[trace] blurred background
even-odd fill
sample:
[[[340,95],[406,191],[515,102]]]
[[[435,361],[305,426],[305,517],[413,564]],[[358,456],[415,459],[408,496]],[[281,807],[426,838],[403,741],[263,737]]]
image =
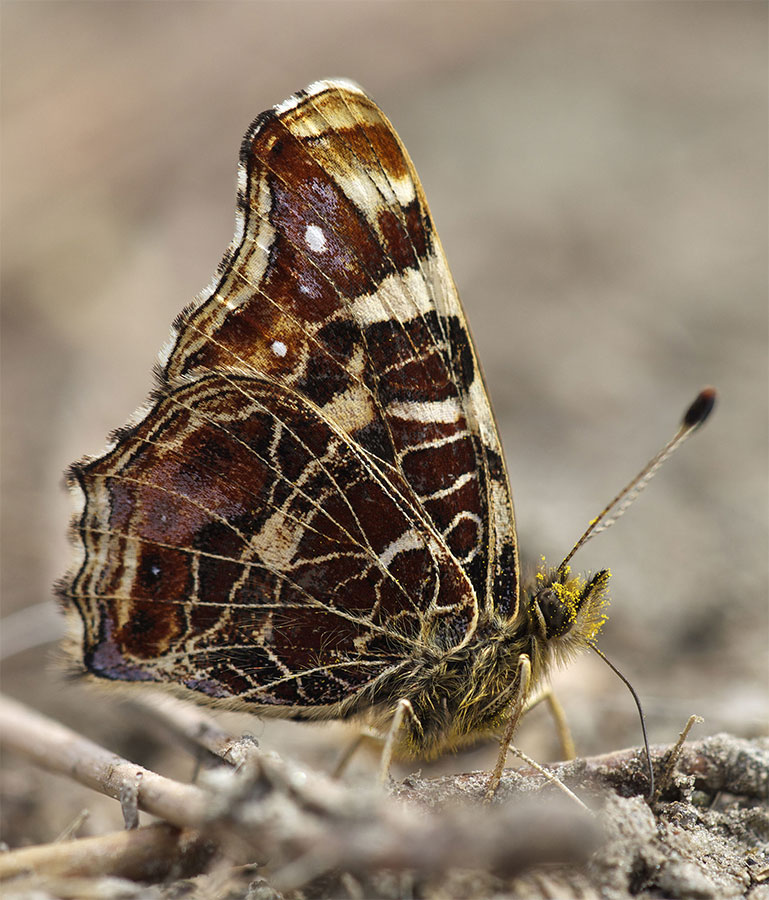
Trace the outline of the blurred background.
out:
[[[613,604],[601,645],[641,694],[653,742],[673,741],[691,712],[706,717],[699,734],[728,730],[747,737],[766,730],[767,710],[767,5],[762,3],[523,2],[509,3],[5,3],[2,10],[3,689],[136,761],[187,778],[193,765],[114,694],[67,681],[57,665],[57,638],[63,631],[50,586],[67,568],[69,503],[60,474],[73,459],[102,450],[107,432],[123,423],[152,388],[151,367],[176,313],[206,284],[233,232],[236,157],[242,135],[256,114],[319,77],[342,75],[358,80],[390,116],[420,172],[479,350],[505,444],[524,558],[558,563],[591,519],[673,432],[685,407],[703,384],[716,384],[721,397],[712,421],[670,461],[628,516],[575,557],[575,569],[611,568]],[[87,803],[93,814],[81,833],[121,827],[119,807],[7,756],[0,771],[6,842],[49,840]],[[636,713],[624,687],[598,659],[585,657],[554,679],[582,755],[640,742]],[[352,732],[344,726],[275,723],[229,714],[219,717],[234,732],[250,731],[262,744],[327,769]],[[525,720],[516,739],[544,762],[558,754],[553,729],[541,709]],[[486,744],[460,757],[441,760],[426,771],[460,771],[491,765],[497,747]],[[377,756],[363,753],[354,765],[368,773]]]

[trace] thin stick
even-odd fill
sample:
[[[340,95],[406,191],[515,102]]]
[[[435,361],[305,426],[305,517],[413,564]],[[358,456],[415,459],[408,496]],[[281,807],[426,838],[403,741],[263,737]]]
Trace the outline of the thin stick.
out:
[[[177,782],[159,775],[106,750],[62,725],[4,696],[0,696],[0,740],[7,747],[32,760],[47,770],[71,777],[88,787],[119,800],[124,789],[140,782],[138,790],[138,807],[180,827],[197,827],[204,822],[211,803],[210,795],[199,788]]]
[[[77,832],[90,815],[90,811],[84,807],[54,840],[54,843],[63,842],[72,840]]]
[[[92,837],[12,850],[0,855],[0,880],[33,874],[37,879],[49,877],[95,877],[107,875],[138,880],[157,880],[165,869],[169,871],[190,848],[191,832],[184,832],[164,822],[130,831],[123,831]]]
[[[130,702],[176,736],[188,750],[199,752],[201,748],[227,762],[234,765],[239,763],[238,750],[243,741],[224,730],[217,720],[201,708],[170,695],[153,692],[144,692],[138,695],[132,692]]]
[[[508,748],[509,752],[518,757],[524,762],[533,768],[549,782],[558,788],[583,809],[592,816],[596,815],[582,800],[555,775],[547,770],[514,745],[511,744]]]
[[[697,715],[691,715],[688,720],[684,728],[680,734],[676,743],[670,752],[664,771],[660,779],[651,801],[652,804],[656,803],[659,799],[663,791],[669,784],[678,761],[682,753],[685,741],[694,725],[703,723],[704,719]]]

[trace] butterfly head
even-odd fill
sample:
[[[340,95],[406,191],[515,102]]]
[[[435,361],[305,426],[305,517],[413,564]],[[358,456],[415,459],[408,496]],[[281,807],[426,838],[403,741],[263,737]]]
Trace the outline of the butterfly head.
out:
[[[607,618],[608,597],[607,592],[610,571],[602,570],[588,578],[572,575],[569,566],[548,570],[543,560],[527,604],[528,630],[534,642],[556,649],[562,654],[578,650],[594,640]]]

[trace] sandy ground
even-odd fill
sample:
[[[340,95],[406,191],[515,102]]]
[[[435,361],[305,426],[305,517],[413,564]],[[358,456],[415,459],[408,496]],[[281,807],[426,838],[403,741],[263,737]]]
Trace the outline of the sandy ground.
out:
[[[767,6],[762,3],[141,3],[3,3],[3,155],[3,614],[28,613],[3,624],[3,639],[18,651],[4,663],[2,688],[126,753],[179,773],[114,696],[65,681],[52,662],[61,625],[53,614],[50,584],[68,567],[68,502],[59,480],[68,462],[102,447],[108,430],[122,424],[151,388],[150,368],[174,315],[208,280],[232,232],[236,154],[245,127],[257,113],[318,77],[343,74],[365,85],[393,121],[418,167],[480,351],[508,458],[523,554],[558,561],[592,517],[673,431],[683,409],[703,384],[717,384],[722,397],[712,421],[662,473],[626,519],[579,554],[575,567],[612,569],[614,604],[601,646],[633,681],[643,700],[653,741],[672,741],[690,712],[706,717],[700,735],[725,730],[747,738],[764,732],[767,718]],[[580,753],[595,753],[638,742],[637,720],[626,690],[597,659],[583,659],[557,677]],[[50,840],[91,797],[57,781],[54,803],[40,809],[47,780],[6,758],[1,778],[14,799],[2,838],[12,844]],[[345,739],[343,728],[281,724],[227,715],[228,727],[254,732],[264,744],[325,765]],[[522,747],[546,760],[557,751],[545,717],[536,712],[518,735]],[[489,765],[497,750],[488,746],[430,769],[455,772]],[[119,827],[119,813],[104,802],[84,828]]]

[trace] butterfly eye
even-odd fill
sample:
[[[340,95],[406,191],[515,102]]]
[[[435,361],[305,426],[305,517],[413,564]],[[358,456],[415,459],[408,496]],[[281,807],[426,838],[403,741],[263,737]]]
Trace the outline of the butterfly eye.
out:
[[[573,610],[568,607],[552,588],[544,588],[535,595],[532,605],[539,610],[541,622],[544,626],[544,638],[549,639],[561,636],[570,630],[574,622]]]

